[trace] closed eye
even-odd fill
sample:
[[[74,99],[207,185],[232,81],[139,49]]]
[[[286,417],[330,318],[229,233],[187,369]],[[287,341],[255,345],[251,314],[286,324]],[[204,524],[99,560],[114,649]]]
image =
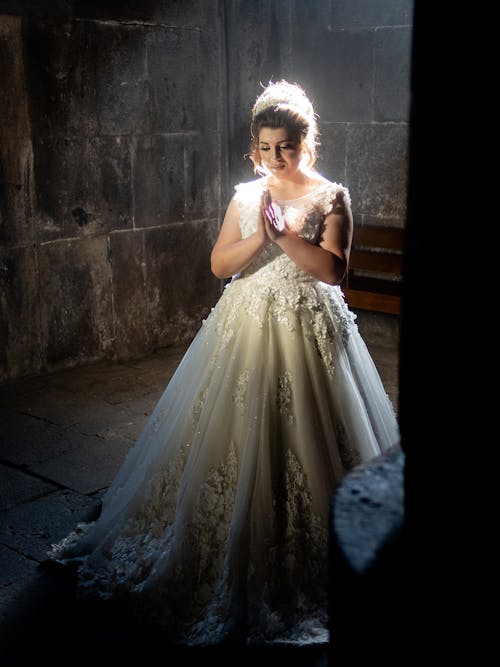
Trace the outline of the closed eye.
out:
[[[279,145],[279,150],[295,150],[296,146],[293,144],[286,143],[288,144],[285,144]],[[264,151],[269,151],[270,147],[267,145],[265,146],[261,146],[260,145],[259,150]]]

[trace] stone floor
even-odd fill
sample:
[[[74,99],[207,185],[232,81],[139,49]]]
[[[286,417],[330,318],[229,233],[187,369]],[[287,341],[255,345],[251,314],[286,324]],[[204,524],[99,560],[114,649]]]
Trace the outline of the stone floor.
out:
[[[186,348],[171,348],[158,351],[145,359],[123,363],[102,363],[8,383],[0,387],[0,659],[1,665],[89,664],[97,658],[118,660],[136,658],[144,662],[148,653],[153,657],[159,649],[169,666],[197,658],[197,652],[165,647],[161,640],[128,625],[126,619],[109,615],[74,600],[72,575],[43,565],[47,548],[65,535],[80,521],[86,520],[98,511],[100,500],[127,452],[137,438]],[[270,664],[285,658],[290,665],[324,667],[329,663],[326,650],[281,649],[247,649],[238,655],[228,649],[205,653],[203,658],[212,657],[222,664],[233,664],[236,659],[242,664]],[[393,345],[369,345],[388,392],[397,408],[397,355]]]

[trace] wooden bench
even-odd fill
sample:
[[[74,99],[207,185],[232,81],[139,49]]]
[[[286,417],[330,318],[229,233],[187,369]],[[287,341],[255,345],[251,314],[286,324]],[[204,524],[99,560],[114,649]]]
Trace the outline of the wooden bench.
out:
[[[399,228],[368,225],[354,227],[353,240],[348,270],[341,286],[348,304],[350,308],[368,310],[393,314],[399,314],[401,306],[403,246],[404,230]]]

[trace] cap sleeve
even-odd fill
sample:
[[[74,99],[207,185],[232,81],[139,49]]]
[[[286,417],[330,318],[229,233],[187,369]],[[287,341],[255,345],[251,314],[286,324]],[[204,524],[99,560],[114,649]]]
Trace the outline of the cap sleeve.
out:
[[[322,203],[324,208],[324,214],[327,215],[331,213],[333,209],[333,203],[337,194],[339,191],[344,193],[344,200],[349,207],[351,207],[351,199],[349,189],[345,186],[340,183],[332,183],[326,190],[323,199]]]

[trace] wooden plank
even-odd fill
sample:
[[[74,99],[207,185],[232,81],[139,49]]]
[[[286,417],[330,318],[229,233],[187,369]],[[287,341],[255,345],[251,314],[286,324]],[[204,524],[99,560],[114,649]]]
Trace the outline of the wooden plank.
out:
[[[359,269],[370,270],[382,273],[386,273],[400,275],[402,271],[402,255],[380,252],[373,252],[366,250],[359,250],[355,248],[351,251],[349,263],[349,269]]]
[[[355,226],[353,233],[353,246],[364,246],[376,248],[380,248],[403,251],[404,234],[404,230],[399,228],[374,226]]]
[[[386,294],[360,291],[344,288],[343,292],[349,307],[393,314],[400,314],[401,306],[401,300],[399,296]]]
[[[349,264],[349,270],[342,285],[342,289],[349,307],[393,314],[400,314],[401,300],[400,292],[402,285],[400,280],[393,279],[402,277],[404,230],[399,228],[368,225],[354,227],[353,242]],[[356,270],[365,271],[368,275],[356,275]],[[384,273],[389,277],[386,281],[383,277]]]
[[[403,285],[402,280],[396,280],[373,276],[371,275],[361,275],[354,273],[348,273],[346,280],[343,282],[343,286],[352,290],[377,293],[390,294],[400,296],[402,293],[402,289]]]

